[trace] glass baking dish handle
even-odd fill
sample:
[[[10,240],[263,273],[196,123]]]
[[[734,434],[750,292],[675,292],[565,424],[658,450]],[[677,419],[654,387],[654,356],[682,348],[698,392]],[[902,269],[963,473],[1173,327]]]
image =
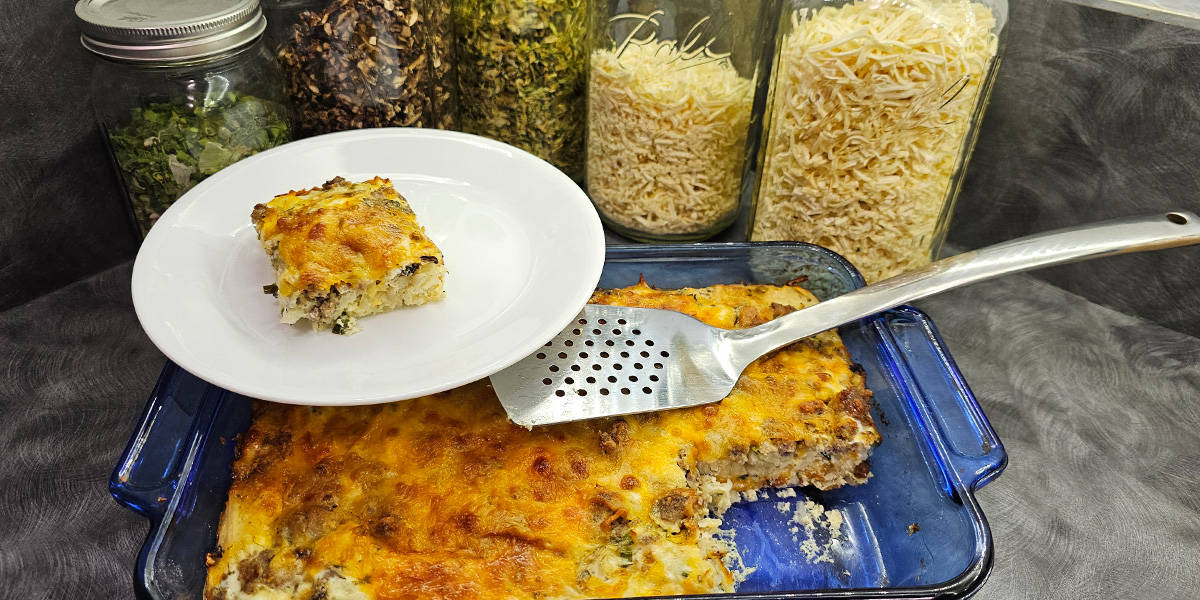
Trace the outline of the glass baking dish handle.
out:
[[[212,407],[220,390],[199,379],[169,361],[162,372],[135,430],[110,479],[109,490],[119,503],[153,521],[161,518],[176,489],[181,475],[202,439],[206,420],[212,419]]]
[[[914,391],[914,396],[922,405],[919,411],[929,427],[938,433],[944,453],[944,467],[970,490],[978,489],[999,475],[1007,464],[1007,455],[1002,444],[950,355],[942,338],[929,318],[921,311],[909,305],[886,312],[883,322],[895,340],[908,375],[905,384]]]

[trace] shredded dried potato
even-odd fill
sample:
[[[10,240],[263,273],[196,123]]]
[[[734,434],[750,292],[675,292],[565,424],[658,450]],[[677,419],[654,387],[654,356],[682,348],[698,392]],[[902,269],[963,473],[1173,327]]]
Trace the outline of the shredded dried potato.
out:
[[[909,0],[904,3],[875,0],[803,11],[793,16],[793,31],[783,39],[776,67],[775,93],[752,240],[803,240],[828,247],[850,258],[868,280],[877,280],[927,263],[975,113],[978,95],[997,50],[995,19],[989,7],[972,0]]]
[[[588,192],[606,218],[626,228],[653,234],[685,234],[710,230],[732,216],[738,204],[746,138],[750,120],[753,89],[751,80],[741,77],[727,60],[692,59],[682,63],[670,49],[672,42],[628,46],[619,57],[614,50],[593,51],[589,89]]]

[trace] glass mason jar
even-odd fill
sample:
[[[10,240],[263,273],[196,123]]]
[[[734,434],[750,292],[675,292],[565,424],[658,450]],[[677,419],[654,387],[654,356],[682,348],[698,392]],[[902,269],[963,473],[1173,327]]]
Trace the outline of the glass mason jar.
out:
[[[449,0],[264,0],[264,9],[272,23],[267,37],[279,61],[300,134],[311,135],[350,129],[393,126],[455,129],[457,114]]]
[[[587,58],[587,0],[452,0],[459,89],[460,126],[462,130],[508,143],[547,160],[578,182],[582,180],[583,168]]]
[[[167,207],[202,180],[241,159],[290,140],[291,131],[275,61],[260,42],[265,23],[256,0],[215,0],[201,4],[177,2],[160,3],[149,0],[82,0],[75,6],[84,46],[98,57],[93,71],[91,93],[96,117],[122,183],[136,229],[144,236]]]
[[[756,34],[766,2],[741,0],[592,0],[594,26],[588,87],[587,190],[605,223],[617,233],[641,241],[695,241],[706,239],[731,225],[737,216],[749,145],[757,76],[763,44]]]
[[[785,0],[777,38],[768,111],[759,161],[760,174],[750,232],[751,240],[795,240],[819,244],[841,253],[858,267],[868,281],[879,280],[928,263],[941,246],[998,66],[1007,11],[1007,0]]]

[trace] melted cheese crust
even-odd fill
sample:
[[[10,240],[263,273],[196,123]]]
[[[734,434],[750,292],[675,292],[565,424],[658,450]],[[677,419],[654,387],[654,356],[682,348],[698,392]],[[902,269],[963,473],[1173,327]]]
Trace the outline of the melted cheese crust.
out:
[[[719,518],[736,490],[791,483],[829,487],[866,480],[868,454],[879,438],[870,417],[864,381],[835,332],[827,332],[787,347],[749,367],[733,393],[719,404],[525,430],[509,422],[486,380],[418,400],[368,407],[316,408],[258,403],[252,428],[242,437],[216,551],[210,558],[206,599],[303,598],[447,599],[608,597],[733,591],[740,575],[733,548],[719,538]],[[719,327],[748,327],[816,301],[799,287],[732,285],[693,290],[659,291],[645,285],[595,294],[593,302],[675,309]],[[787,446],[810,459],[801,473],[785,460],[777,475],[735,480],[701,472],[739,463],[756,449]]]
[[[261,242],[276,264],[278,294],[288,296],[300,291],[325,292],[341,284],[358,284],[383,281],[396,270],[425,262],[442,263],[443,257],[436,245],[427,237],[406,200],[396,192],[389,180],[377,177],[363,182],[349,182],[339,177],[315,188],[279,195],[266,204],[256,205],[251,216]]]

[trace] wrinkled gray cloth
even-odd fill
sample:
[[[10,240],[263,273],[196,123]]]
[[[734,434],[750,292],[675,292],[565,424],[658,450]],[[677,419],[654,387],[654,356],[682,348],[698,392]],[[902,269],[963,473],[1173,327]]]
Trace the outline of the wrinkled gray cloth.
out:
[[[955,291],[921,303],[939,327],[959,365],[1010,453],[1009,469],[979,493],[996,540],[996,569],[977,597],[986,599],[1197,598],[1200,593],[1200,356],[1200,340],[1109,310],[1023,275]],[[118,506],[107,493],[107,480],[165,360],[139,329],[128,294],[130,266],[126,264],[0,315],[0,441],[4,454],[0,467],[0,599],[132,598],[132,570],[147,527],[142,519]]]
[[[979,598],[1200,598],[1200,402],[1200,340],[1093,304],[1026,275],[979,284],[918,303],[938,326],[960,368],[1010,455],[1007,471],[977,494],[995,535],[996,565],[992,578],[979,594]]]

